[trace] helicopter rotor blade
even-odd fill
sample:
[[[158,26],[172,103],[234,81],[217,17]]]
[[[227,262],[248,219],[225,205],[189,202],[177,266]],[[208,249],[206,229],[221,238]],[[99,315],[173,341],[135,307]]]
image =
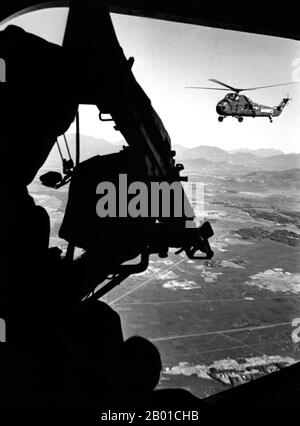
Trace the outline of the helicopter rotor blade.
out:
[[[288,83],[278,84],[262,86],[249,88],[241,89],[241,91],[246,91],[262,89],[266,88],[275,87],[290,85],[295,84],[299,84],[299,82],[292,82]]]
[[[239,92],[244,89],[238,89],[233,87],[218,80],[214,79],[209,79],[209,81],[211,81],[221,85],[229,89],[238,93]]]
[[[228,91],[228,89],[219,88],[207,87],[191,86],[186,87],[184,88],[191,89],[200,89],[211,90],[215,90]]]
[[[253,87],[249,88],[240,88],[242,89],[235,88],[218,80],[214,79],[209,79],[209,81],[211,81],[221,85],[227,88],[228,89],[220,88],[210,87],[190,86],[185,88],[194,89],[215,90],[219,90],[226,91],[229,89],[237,93],[244,91],[249,91],[262,89],[274,87],[287,86],[285,85],[299,84],[300,82],[300,81],[278,84],[262,86]]]

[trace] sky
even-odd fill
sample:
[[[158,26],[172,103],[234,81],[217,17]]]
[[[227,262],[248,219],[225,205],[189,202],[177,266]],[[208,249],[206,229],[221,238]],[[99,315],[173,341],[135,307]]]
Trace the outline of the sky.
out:
[[[230,117],[219,124],[215,106],[227,92],[186,89],[186,86],[218,86],[208,81],[209,78],[215,78],[236,87],[248,87],[300,81],[300,42],[281,38],[239,32],[123,15],[111,14],[117,36],[126,56],[134,56],[133,73],[151,100],[153,106],[161,117],[173,144],[179,144],[186,147],[205,145],[215,146],[227,150],[242,148],[272,148],[279,149],[286,153],[293,152],[300,152],[300,84],[245,92],[253,101],[271,106],[278,105],[282,98],[288,94],[294,99],[277,119],[271,124],[267,118],[247,118],[241,123]],[[58,8],[32,12],[9,21],[51,41],[61,45],[67,16],[67,8]],[[105,139],[115,143],[122,139],[122,135],[114,130],[112,123],[101,123],[98,118],[98,110],[93,106],[80,106],[81,133]],[[68,132],[76,131],[73,124]]]

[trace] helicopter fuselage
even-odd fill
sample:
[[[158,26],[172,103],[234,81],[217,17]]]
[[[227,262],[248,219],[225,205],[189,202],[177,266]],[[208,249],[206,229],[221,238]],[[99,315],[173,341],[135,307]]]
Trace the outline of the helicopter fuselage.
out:
[[[186,88],[193,89],[216,90],[226,90],[230,89],[232,92],[226,94],[226,96],[217,104],[216,109],[219,116],[218,119],[221,123],[225,117],[230,116],[237,118],[239,122],[243,122],[243,117],[268,117],[271,123],[273,117],[279,116],[284,108],[291,99],[287,96],[283,98],[279,105],[272,107],[256,103],[246,96],[239,94],[243,91],[262,89],[273,87],[283,86],[300,83],[300,82],[295,82],[254,87],[246,88],[236,88],[220,81],[215,79],[210,79],[208,80],[223,86],[223,88],[193,86],[189,86]]]
[[[260,104],[254,102],[245,95],[240,95],[236,93],[229,93],[216,105],[216,110],[219,115],[219,121],[228,116],[232,116],[238,118],[241,122],[243,117],[268,117],[272,123],[272,118],[280,115],[284,106],[287,102],[289,98],[284,98],[281,104],[273,107]]]

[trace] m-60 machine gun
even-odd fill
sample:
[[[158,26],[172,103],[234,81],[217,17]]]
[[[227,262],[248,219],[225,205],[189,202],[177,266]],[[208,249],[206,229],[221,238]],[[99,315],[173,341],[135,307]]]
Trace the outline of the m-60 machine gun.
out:
[[[186,252],[189,257],[194,257],[197,250],[203,252],[208,259],[214,255],[207,240],[214,234],[208,221],[198,228],[194,221],[194,212],[180,184],[188,179],[179,175],[184,166],[175,163],[170,138],[160,118],[152,106],[150,100],[135,79],[132,72],[133,58],[127,60],[118,42],[107,8],[100,2],[72,2],[64,39],[63,48],[69,56],[80,60],[76,61],[76,75],[81,77],[75,87],[79,103],[94,104],[100,109],[99,119],[104,121],[104,114],[109,114],[115,125],[115,129],[121,132],[129,146],[116,154],[94,157],[78,165],[74,170],[69,191],[69,198],[63,223],[59,234],[73,246],[78,246],[99,257],[99,263],[106,266],[107,274],[117,280],[106,288],[110,288],[132,273],[141,272],[147,268],[150,253],[157,253],[163,257],[167,256],[170,246]],[[134,184],[138,182],[148,189],[154,184],[165,184],[182,189],[184,209],[182,216],[176,213],[176,199],[167,216],[163,216],[159,207],[157,215],[142,215],[114,214],[99,215],[96,207],[99,200],[98,186],[102,181],[111,184],[118,194],[116,203],[119,208],[121,192],[119,176],[126,176],[127,183]],[[142,260],[137,264],[122,265],[140,255]],[[153,200],[148,195],[149,209],[153,208]]]

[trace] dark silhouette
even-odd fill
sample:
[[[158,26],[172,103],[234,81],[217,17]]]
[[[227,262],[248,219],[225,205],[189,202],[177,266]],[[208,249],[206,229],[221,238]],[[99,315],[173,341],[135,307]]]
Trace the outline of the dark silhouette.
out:
[[[157,385],[159,381],[162,368],[162,363],[158,349],[148,340],[139,336],[133,336],[126,340],[123,345],[119,362],[115,369],[116,381],[116,399],[120,404],[125,403],[129,404],[133,402],[145,403],[149,402],[151,394]]]
[[[0,347],[1,391],[0,400],[2,405],[63,405],[104,406],[115,402],[133,404],[138,395],[141,403],[150,402],[162,368],[158,351],[150,342],[141,337],[130,338],[124,344],[119,314],[106,304],[88,296],[96,286],[111,275],[117,284],[131,274],[147,268],[149,255],[147,247],[153,234],[152,252],[167,254],[170,236],[174,236],[173,227],[167,228],[164,236],[160,242],[160,228],[153,228],[155,220],[127,219],[96,223],[88,217],[91,210],[95,214],[95,188],[93,179],[116,179],[119,173],[128,173],[131,179],[148,181],[157,176],[180,180],[179,169],[175,168],[168,135],[149,100],[130,72],[134,59],[127,61],[116,39],[107,8],[99,2],[96,15],[83,8],[87,16],[82,16],[80,7],[75,1],[71,7],[63,48],[48,42],[15,26],[10,26],[0,32],[0,57],[5,60],[7,71],[7,83],[0,85],[1,155],[3,165],[0,169],[2,205],[0,217],[4,229],[1,253],[0,317],[5,319],[7,342]],[[50,222],[46,210],[36,205],[27,188],[45,161],[58,137],[66,132],[76,116],[78,105],[83,102],[93,103],[105,110],[108,106],[129,142],[130,147],[119,154],[92,159],[76,168],[72,178],[67,212],[61,232],[68,242],[86,249],[85,253],[79,260],[62,259],[60,249],[49,247]],[[93,51],[86,51],[83,41],[89,42],[89,28],[97,28],[105,61],[96,67],[90,63]],[[51,173],[44,178],[44,184],[52,186],[59,184],[59,175]],[[122,263],[141,254],[141,264],[122,267]],[[184,227],[181,220],[179,237],[173,242],[178,248]],[[71,33],[82,57],[78,62],[78,50],[73,48]],[[78,193],[80,202],[87,210],[77,210]],[[89,72],[95,69],[95,75],[90,77]],[[118,366],[124,366],[118,376]],[[81,40],[82,33],[88,40]]]
[[[74,119],[78,106],[78,101],[75,97],[70,62],[61,48],[14,26],[10,26],[0,33],[0,56],[5,59],[7,67],[7,84],[1,87],[1,151],[6,164],[1,169],[1,185],[4,207],[1,211],[1,217],[4,228],[4,239],[1,249],[1,266],[2,276],[0,288],[1,317],[5,318],[7,330],[7,342],[1,351],[7,362],[1,365],[4,386],[2,404],[33,405],[49,403],[56,404],[92,401],[96,404],[96,395],[89,395],[87,389],[100,387],[103,393],[109,394],[109,387],[106,381],[104,364],[119,352],[118,347],[123,341],[119,315],[103,303],[80,302],[89,290],[84,288],[86,271],[90,270],[87,257],[69,265],[62,262],[59,250],[49,249],[50,222],[46,210],[36,205],[28,193],[27,187],[45,161],[57,137],[66,131]],[[102,375],[98,376],[98,384],[91,385],[95,379],[94,373],[102,362]],[[83,379],[88,386],[79,386]],[[99,258],[96,266],[99,270]]]

